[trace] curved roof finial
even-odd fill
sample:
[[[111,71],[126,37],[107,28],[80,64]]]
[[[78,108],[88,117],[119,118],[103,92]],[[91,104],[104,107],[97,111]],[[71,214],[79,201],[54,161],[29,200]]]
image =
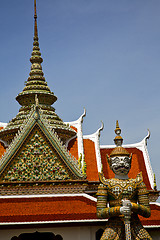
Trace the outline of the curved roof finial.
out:
[[[148,131],[148,133],[146,137],[145,138],[145,142],[147,146],[147,141],[150,137],[151,134],[149,129],[147,129]]]
[[[37,24],[37,13],[36,4],[36,0],[34,0],[34,21],[35,19],[34,26],[34,37],[38,37],[38,33]]]
[[[104,128],[104,124],[102,120],[101,121],[101,128],[100,126],[99,131],[102,131]]]

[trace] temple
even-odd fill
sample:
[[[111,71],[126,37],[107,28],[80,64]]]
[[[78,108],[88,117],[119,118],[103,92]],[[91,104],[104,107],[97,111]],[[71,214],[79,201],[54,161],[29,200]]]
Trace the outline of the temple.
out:
[[[99,183],[99,173],[103,171],[105,178],[109,179],[114,177],[107,161],[106,154],[110,155],[115,145],[100,145],[100,135],[103,130],[103,122],[99,128],[98,127],[92,135],[84,135],[82,125],[85,120],[86,110],[82,110],[82,114],[76,118],[78,120],[64,122],[56,113],[53,105],[57,98],[47,85],[41,65],[43,61],[40,51],[37,24],[37,17],[36,0],[34,0],[34,29],[33,48],[30,60],[31,64],[31,70],[23,90],[17,95],[16,100],[21,106],[17,115],[8,123],[4,123],[0,122],[0,239],[7,240],[45,239],[54,240],[88,239],[99,240],[105,228],[107,219],[98,219],[96,212],[97,199],[96,195]],[[142,172],[144,182],[149,192],[149,196],[151,212],[151,216],[147,219],[140,215],[140,220],[153,239],[157,239],[160,234],[160,204],[156,202],[159,196],[159,192],[157,189],[155,176],[152,169],[147,148],[147,142],[150,136],[149,131],[147,135],[137,143],[122,146],[130,153],[132,153],[132,165],[129,174],[129,178],[136,178],[137,174]]]

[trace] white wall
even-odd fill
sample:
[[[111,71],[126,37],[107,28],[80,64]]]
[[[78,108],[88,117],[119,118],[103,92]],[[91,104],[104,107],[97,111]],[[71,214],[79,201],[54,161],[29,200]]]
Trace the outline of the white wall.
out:
[[[66,227],[48,228],[41,228],[23,229],[8,229],[0,230],[0,240],[12,240],[10,239],[14,236],[18,236],[23,233],[33,233],[37,231],[40,232],[51,232],[55,234],[55,235],[60,234],[63,238],[63,240],[96,240],[95,235],[96,232],[99,228],[99,226],[95,227],[95,226],[74,227]]]
[[[40,232],[51,232],[55,234],[55,235],[60,234],[63,238],[63,240],[96,240],[95,235],[96,237],[96,232],[99,228],[100,230],[100,226],[84,226],[76,227],[72,226],[74,227],[60,227],[52,228],[54,227],[48,228],[40,228],[22,229],[8,229],[0,230],[0,240],[12,240],[10,239],[14,236],[18,236],[23,233],[33,233],[37,231]],[[156,228],[158,229],[147,229],[153,239],[154,240],[160,240],[160,229]]]

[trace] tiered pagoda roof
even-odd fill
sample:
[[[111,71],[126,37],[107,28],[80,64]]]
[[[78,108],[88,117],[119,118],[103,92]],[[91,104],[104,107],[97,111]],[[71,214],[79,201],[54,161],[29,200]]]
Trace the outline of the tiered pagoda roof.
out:
[[[37,95],[40,107],[41,107],[44,117],[46,117],[59,136],[63,142],[76,135],[75,131],[66,125],[59,117],[55,112],[55,109],[51,106],[57,99],[57,98],[48,86],[43,73],[41,64],[43,61],[40,51],[39,44],[37,25],[36,0],[34,3],[34,38],[32,55],[30,59],[31,64],[31,69],[28,80],[26,81],[26,85],[21,93],[19,93],[16,99],[21,106],[19,112],[16,117],[11,120],[5,129],[0,131],[0,139],[10,143],[28,116],[30,114],[31,108],[35,103],[35,95]]]

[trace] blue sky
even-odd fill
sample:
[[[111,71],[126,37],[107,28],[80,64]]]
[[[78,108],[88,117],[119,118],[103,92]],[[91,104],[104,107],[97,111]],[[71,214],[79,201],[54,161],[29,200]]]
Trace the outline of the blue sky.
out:
[[[100,127],[102,119],[105,127],[101,135],[101,144],[113,144],[115,123],[118,118],[125,144],[140,142],[147,134],[147,127],[151,132],[151,137],[148,143],[148,147],[153,170],[156,174],[158,187],[160,187],[159,141],[160,129],[160,96],[159,92],[160,84],[160,1],[141,0],[113,0],[37,0],[39,43],[44,62],[42,65],[46,80],[50,88],[59,99],[54,105],[57,114],[65,121],[76,120],[83,112],[83,106],[88,111],[83,126],[84,134],[92,134]],[[33,0],[13,0],[4,1],[0,0],[0,27],[1,31],[0,44],[0,67],[1,81],[0,96],[1,122],[8,122],[17,114],[20,107],[14,98],[22,91],[29,74],[31,65],[29,61],[32,49],[33,37]]]

